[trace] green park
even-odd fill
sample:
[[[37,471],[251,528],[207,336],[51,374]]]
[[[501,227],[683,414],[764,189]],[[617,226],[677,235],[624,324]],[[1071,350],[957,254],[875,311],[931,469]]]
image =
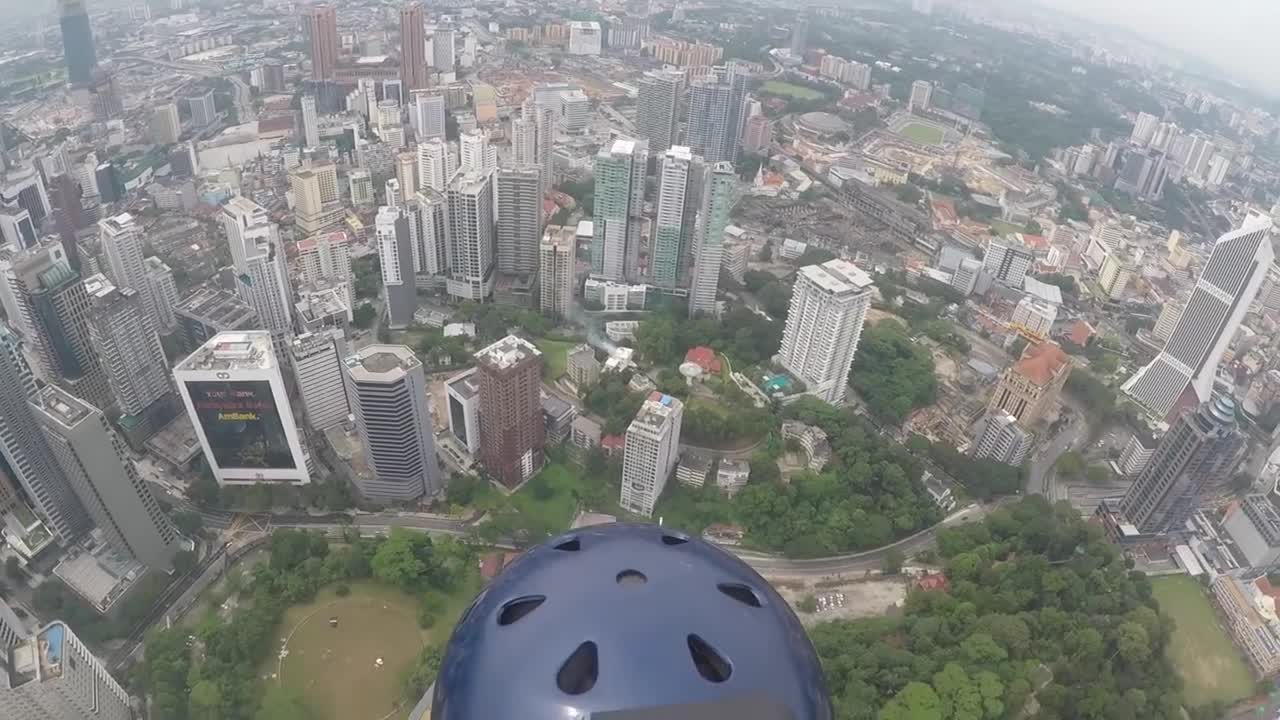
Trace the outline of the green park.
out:
[[[775,80],[769,80],[762,84],[760,89],[762,93],[773,95],[789,99],[809,101],[814,100],[819,100],[826,96],[822,93],[806,86]]]

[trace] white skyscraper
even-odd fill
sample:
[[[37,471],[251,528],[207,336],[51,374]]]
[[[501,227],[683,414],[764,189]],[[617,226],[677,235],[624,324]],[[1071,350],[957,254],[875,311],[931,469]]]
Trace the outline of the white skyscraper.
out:
[[[731,63],[727,66],[714,68],[713,73],[691,81],[689,88],[689,116],[685,141],[694,153],[701,156],[708,163],[735,160],[745,120],[744,108],[746,99],[747,74],[738,66]]]
[[[322,431],[342,424],[347,418],[349,410],[345,386],[342,359],[347,354],[341,330],[330,330],[319,333],[305,333],[292,339],[290,355],[300,397],[303,403],[307,423],[315,430]]]
[[[783,338],[777,359],[784,368],[806,384],[809,393],[834,404],[844,399],[848,383],[847,378],[856,353],[867,311],[871,301],[872,278],[852,263],[842,259],[833,259],[823,264],[804,267],[797,273]]]
[[[685,146],[674,146],[665,151],[659,159],[658,178],[658,194],[650,253],[649,271],[652,282],[660,287],[673,288],[679,284],[683,255],[691,250],[689,246],[698,205],[686,202],[690,191],[700,198],[699,183],[702,179],[702,161]]]
[[[327,283],[346,283],[346,299],[349,310],[354,307],[354,280],[351,258],[351,237],[345,232],[340,231],[310,236],[295,243],[296,259],[300,279],[303,284],[312,285]]]
[[[549,226],[542,240],[539,250],[539,270],[540,308],[543,313],[553,318],[562,318],[567,316],[571,308],[574,284],[575,229],[571,227]]]
[[[445,139],[445,101],[442,94],[432,91],[414,91],[412,95],[412,102],[410,116],[413,129],[418,143],[434,138]]]
[[[384,185],[384,205],[392,207],[399,207],[403,199],[399,182],[396,178],[389,178]]]
[[[511,120],[510,129],[513,165],[537,165],[538,158],[536,151],[536,126],[533,118],[516,117]]]
[[[148,281],[143,249],[143,239],[131,215],[125,213],[99,221],[99,239],[108,264],[108,272],[116,286],[132,288],[139,293],[143,307],[145,320],[154,330],[161,325],[151,287]]]
[[[372,178],[371,174],[367,170],[353,169],[348,174],[348,180],[351,203],[356,206],[372,205],[376,200]]]
[[[674,397],[654,391],[645,401],[627,429],[624,447],[623,470],[620,505],[625,509],[650,518],[667,480],[679,459],[679,441],[683,408],[682,402]]]
[[[457,160],[449,145],[440,136],[418,144],[418,187],[433,190],[443,194],[457,169]]]
[[[425,279],[430,278],[429,284],[437,280],[444,280],[449,268],[449,247],[450,235],[448,223],[448,205],[444,194],[425,188],[406,202],[405,210],[408,215],[411,247],[415,274]]]
[[[492,175],[476,173],[458,173],[448,188],[448,218],[450,237],[450,275],[447,286],[449,295],[460,300],[482,301],[492,294],[494,275],[494,224]]]
[[[280,244],[277,225],[271,221],[265,209],[245,197],[232,197],[222,208],[221,219],[229,246],[237,281],[237,294],[256,311],[263,327],[271,333],[278,352],[283,358],[288,336],[292,331],[292,292],[287,273],[284,249]]]
[[[381,206],[375,220],[375,226],[383,285],[386,298],[388,326],[393,329],[402,329],[412,323],[416,305],[416,280],[414,272],[412,245],[410,240],[409,219],[402,209],[390,206]]]
[[[1013,416],[1006,411],[999,411],[989,415],[982,420],[981,428],[976,434],[974,445],[974,456],[980,458],[987,458],[1016,467],[1021,465],[1031,444],[1031,437],[1017,422]]]
[[[0,663],[0,717],[27,720],[129,720],[132,716],[129,694],[118,684],[105,667],[62,621],[54,621],[13,647]]]
[[[305,146],[309,148],[319,147],[319,127],[316,104],[314,96],[306,95],[301,98],[301,104]]]
[[[489,173],[496,169],[497,162],[496,151],[490,144],[487,136],[482,130],[475,130],[470,132],[463,133],[460,137],[460,148],[461,152],[460,171],[464,173],[472,172]]]
[[[594,231],[592,246],[592,274],[603,279],[622,280],[637,269],[643,214],[645,177],[647,162],[647,147],[643,141],[620,138],[600,150],[595,158]]]
[[[345,359],[345,379],[349,401],[365,451],[365,457],[371,472],[354,479],[362,496],[377,501],[408,501],[437,494],[443,487],[442,475],[437,461],[427,382],[421,362],[410,348],[402,345],[369,345]]]
[[[1165,418],[1185,407],[1193,407],[1210,399],[1221,360],[1254,299],[1275,257],[1270,238],[1272,220],[1264,215],[1251,215],[1241,227],[1219,238],[1161,353],[1132,377],[1123,387],[1123,391],[1157,417]]]
[[[1137,117],[1135,123],[1131,136],[1131,141],[1136,144],[1144,147],[1151,143],[1153,139],[1160,122],[1160,118],[1145,112],[1140,112]]]
[[[454,72],[456,47],[455,33],[453,29],[441,27],[435,30],[432,42],[432,58],[431,67],[438,72],[444,74]]]
[[[712,167],[706,178],[706,186],[702,194],[702,208],[699,215],[693,250],[694,258],[689,303],[689,310],[691,317],[700,313],[714,313],[716,309],[716,296],[723,252],[723,235],[733,207],[737,176],[732,164],[728,162],[721,162]]]
[[[650,151],[655,154],[663,153],[674,144],[679,113],[678,108],[679,93],[684,80],[684,73],[673,70],[647,71],[638,82],[637,115],[636,126],[639,137],[648,141]]]
[[[156,315],[160,324],[159,331],[163,333],[173,328],[175,323],[174,309],[179,303],[174,275],[170,267],[157,257],[149,256],[144,259],[146,279],[152,297],[155,302]]]
[[[524,275],[536,272],[538,265],[538,247],[542,232],[542,196],[540,192],[540,169],[535,164],[521,167],[504,167],[499,169],[495,175],[497,214],[495,234],[496,238],[496,262],[498,271],[505,274]]]
[[[204,454],[215,479],[221,484],[251,485],[258,482],[309,483],[310,478],[282,373],[269,333],[259,331],[218,333],[174,368],[174,377]]]
[[[535,162],[541,169],[541,194],[545,196],[553,188],[555,173],[553,159],[553,153],[555,137],[555,114],[553,110],[530,97],[521,108],[524,121],[533,123],[535,138],[534,148]]]

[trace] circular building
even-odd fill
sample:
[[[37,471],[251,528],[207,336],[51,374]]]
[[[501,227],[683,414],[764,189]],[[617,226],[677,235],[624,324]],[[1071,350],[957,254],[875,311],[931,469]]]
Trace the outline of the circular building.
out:
[[[795,124],[798,131],[819,139],[828,138],[837,134],[850,132],[850,125],[834,114],[820,111],[816,111],[803,114],[796,119]]]

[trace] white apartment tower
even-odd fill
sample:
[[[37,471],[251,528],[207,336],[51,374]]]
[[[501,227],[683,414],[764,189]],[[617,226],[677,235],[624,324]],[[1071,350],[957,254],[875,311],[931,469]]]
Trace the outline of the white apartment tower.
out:
[[[129,694],[118,684],[105,667],[62,621],[53,621],[6,652],[0,652],[0,717],[27,720],[129,720],[132,716]]]
[[[144,320],[153,328],[159,328],[160,323],[155,300],[148,282],[141,234],[131,215],[125,213],[99,221],[99,239],[108,264],[108,272],[116,286],[132,288],[138,292],[144,309]]]
[[[650,253],[649,271],[652,282],[660,287],[673,288],[679,284],[684,255],[690,251],[689,243],[698,210],[698,204],[688,202],[689,194],[700,197],[699,185],[703,175],[701,158],[694,156],[688,147],[674,146],[666,150],[659,159],[658,178],[658,194]]]
[[[1026,275],[1034,263],[1034,254],[1017,237],[991,238],[983,259],[985,271],[995,280],[1010,287],[1022,289]]]
[[[175,326],[176,321],[174,309],[179,303],[174,275],[170,267],[157,257],[149,256],[144,259],[146,281],[155,304],[156,315],[160,324],[159,331],[166,332]]]
[[[850,262],[842,259],[834,259],[822,264],[801,268],[797,274],[782,342],[777,359],[786,370],[806,384],[809,393],[834,404],[844,399],[848,383],[847,378],[856,353],[866,314],[871,302],[872,277]]]
[[[645,401],[626,431],[620,504],[623,508],[649,518],[679,457],[679,441],[683,408],[682,402],[674,397],[654,391]]]
[[[410,240],[409,218],[402,209],[390,206],[381,206],[375,220],[375,227],[383,285],[386,297],[388,326],[392,329],[404,329],[413,322],[413,314],[416,309],[416,280],[414,272],[412,244]]]
[[[289,281],[284,250],[279,240],[278,226],[271,221],[265,209],[245,197],[232,197],[222,208],[221,219],[229,246],[235,272],[237,295],[255,310],[264,329],[270,331],[279,357],[284,357],[288,337],[292,332],[292,291]]]
[[[1157,417],[1164,418],[1184,407],[1193,407],[1210,399],[1221,360],[1253,301],[1275,257],[1269,234],[1272,228],[1272,220],[1264,215],[1251,215],[1239,229],[1229,232],[1218,239],[1163,349],[1157,357],[1137,372],[1121,389]]]
[[[432,91],[416,91],[411,94],[412,102],[410,114],[411,122],[418,144],[433,138],[444,139],[446,134],[445,107],[445,100],[442,94]]]
[[[405,211],[408,217],[411,247],[415,274],[419,280],[418,285],[431,284],[437,280],[443,280],[449,272],[449,247],[448,204],[444,195],[434,190],[423,189],[406,202]]]
[[[574,284],[575,229],[571,227],[549,226],[542,239],[539,251],[539,268],[540,310],[547,316],[558,319],[567,317],[571,308]]]
[[[371,175],[367,170],[353,169],[348,174],[348,183],[351,203],[356,206],[365,206],[374,204],[376,199]]]
[[[322,432],[332,427],[340,426],[347,418],[349,412],[342,359],[346,355],[345,344],[341,330],[329,330],[318,333],[306,333],[293,338],[290,349],[290,355],[307,422],[313,430]]]
[[[496,169],[497,163],[496,149],[490,145],[487,134],[480,130],[474,130],[461,134],[460,139],[460,168],[461,172],[491,173]]]
[[[418,187],[444,193],[457,169],[457,160],[452,150],[442,137],[434,137],[418,144]]]
[[[282,373],[269,333],[258,331],[218,333],[174,368],[174,377],[185,407],[194,427],[206,460],[219,484],[251,485],[260,482],[280,482],[298,485],[310,483],[306,456],[302,448]]]
[[[678,119],[678,101],[685,74],[674,70],[658,70],[644,73],[638,83],[637,114],[636,126],[639,137],[647,141],[651,152],[655,154],[665,153],[675,142]]]
[[[458,300],[481,302],[492,294],[495,264],[494,253],[494,204],[492,175],[471,172],[456,175],[448,188],[448,223],[450,235],[448,294]]]
[[[301,104],[304,142],[306,148],[314,148],[319,146],[319,126],[315,96],[306,95],[301,98]]]
[[[702,193],[702,204],[694,237],[692,279],[689,297],[689,311],[691,316],[714,313],[716,309],[716,298],[720,269],[722,263],[724,230],[728,224],[734,203],[737,175],[731,163],[723,161],[714,165],[707,174],[705,188]]]
[[[354,281],[351,257],[351,238],[346,232],[339,231],[310,236],[295,243],[297,267],[302,283],[310,285],[328,282],[333,283],[346,283],[346,298],[349,309],[354,307]]]
[[[1013,416],[1005,411],[999,411],[984,418],[976,437],[974,453],[975,457],[991,459],[1005,464],[1017,466],[1021,465],[1031,444],[1031,437],[1017,422]]]

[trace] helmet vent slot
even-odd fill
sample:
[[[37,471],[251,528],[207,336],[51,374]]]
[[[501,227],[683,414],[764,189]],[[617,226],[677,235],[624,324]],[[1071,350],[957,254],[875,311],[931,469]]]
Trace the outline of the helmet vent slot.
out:
[[[662,539],[663,544],[669,546],[675,546],[684,544],[688,542],[688,538],[682,536],[670,534],[663,534]]]
[[[578,552],[581,548],[581,544],[580,540],[576,535],[554,545],[554,549],[566,552]]]
[[[508,626],[520,620],[538,608],[546,600],[546,596],[538,595],[521,597],[508,602],[502,608],[498,617],[498,625],[503,626]]]
[[[598,658],[597,647],[594,642],[588,641],[581,643],[563,664],[557,674],[557,685],[562,692],[572,695],[579,695],[590,691],[594,686],[598,677]]]
[[[688,647],[695,666],[699,674],[705,679],[714,683],[720,683],[728,680],[732,672],[732,667],[714,648],[699,636],[691,633],[687,638]]]
[[[754,591],[746,585],[735,583],[721,583],[717,585],[718,590],[725,595],[741,603],[753,607],[758,608],[762,607],[762,603]]]
[[[617,574],[616,579],[617,584],[626,586],[641,585],[647,583],[647,578],[642,572],[632,569],[628,569],[622,571]]]

